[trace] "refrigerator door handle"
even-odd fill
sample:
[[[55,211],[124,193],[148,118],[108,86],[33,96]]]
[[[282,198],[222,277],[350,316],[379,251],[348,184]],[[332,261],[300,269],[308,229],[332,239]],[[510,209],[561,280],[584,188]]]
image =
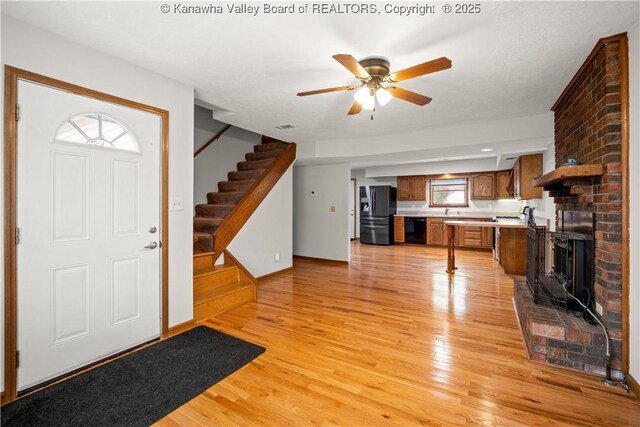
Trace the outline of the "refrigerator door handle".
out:
[[[374,214],[375,216],[376,208],[376,192],[375,188],[371,187],[371,195],[372,201],[371,212],[375,213]]]

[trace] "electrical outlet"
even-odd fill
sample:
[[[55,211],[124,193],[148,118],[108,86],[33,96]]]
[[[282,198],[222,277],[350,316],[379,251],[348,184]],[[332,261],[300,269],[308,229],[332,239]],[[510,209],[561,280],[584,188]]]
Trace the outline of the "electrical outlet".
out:
[[[183,209],[183,204],[182,197],[172,197],[171,196],[169,206],[170,204],[170,210],[177,211],[182,211]]]
[[[280,260],[280,255],[279,253],[275,253],[274,258],[275,262],[279,262]]]
[[[597,313],[601,316],[603,316],[603,308],[601,304],[597,302],[595,302],[595,308]]]

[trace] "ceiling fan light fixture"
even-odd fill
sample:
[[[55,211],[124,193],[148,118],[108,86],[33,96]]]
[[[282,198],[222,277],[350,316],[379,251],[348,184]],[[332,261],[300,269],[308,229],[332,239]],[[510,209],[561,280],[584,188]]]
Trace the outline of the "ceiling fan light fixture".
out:
[[[392,96],[385,88],[381,87],[379,87],[376,92],[376,98],[378,102],[381,106],[385,105],[391,100]]]
[[[363,109],[368,110],[373,110],[375,106],[375,97],[371,95],[372,96],[369,96],[362,102],[359,101]]]
[[[354,97],[355,101],[356,101],[362,105],[364,105],[367,101],[367,99],[371,97],[370,89],[366,86],[363,86],[354,93]]]

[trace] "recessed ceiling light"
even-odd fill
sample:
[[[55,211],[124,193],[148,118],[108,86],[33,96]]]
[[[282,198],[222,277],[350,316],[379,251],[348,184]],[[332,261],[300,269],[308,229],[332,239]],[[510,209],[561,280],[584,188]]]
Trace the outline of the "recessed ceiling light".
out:
[[[288,124],[284,125],[276,126],[276,129],[283,130],[285,130],[295,128],[295,126],[290,124]]]
[[[491,148],[485,148],[480,150],[483,152],[489,152],[494,150]]]

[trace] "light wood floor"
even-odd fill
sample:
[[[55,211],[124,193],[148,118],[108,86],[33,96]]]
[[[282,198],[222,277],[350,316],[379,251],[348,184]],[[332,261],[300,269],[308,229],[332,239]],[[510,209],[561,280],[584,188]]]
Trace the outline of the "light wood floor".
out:
[[[205,322],[209,326],[268,348],[263,355],[158,422],[157,426],[232,425],[330,425],[353,426],[393,425],[598,425],[615,426],[640,424],[640,402],[620,389],[603,386],[598,378],[528,361],[512,304],[512,282],[486,252],[456,251],[458,271],[453,279],[446,274],[446,249],[411,246],[375,247],[353,243],[350,266],[296,260],[294,270],[264,281],[258,288],[258,300]]]

